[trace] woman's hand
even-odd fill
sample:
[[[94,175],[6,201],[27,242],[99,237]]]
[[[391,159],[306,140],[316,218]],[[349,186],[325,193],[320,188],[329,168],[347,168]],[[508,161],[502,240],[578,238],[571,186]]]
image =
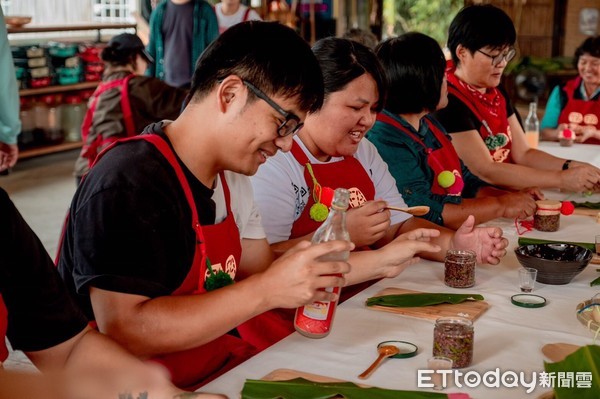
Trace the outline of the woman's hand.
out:
[[[382,277],[391,278],[395,277],[401,273],[407,267],[416,263],[420,260],[419,253],[426,252],[439,252],[441,247],[430,242],[430,239],[440,236],[440,231],[435,229],[420,228],[401,234],[392,241],[377,251],[378,261],[376,267],[380,268],[378,275]]]
[[[572,192],[577,192],[577,193],[594,191],[600,182],[600,169],[597,168],[589,164],[573,161],[568,169],[561,171],[560,178],[560,188]]]
[[[506,255],[506,249],[508,245],[508,240],[502,236],[503,232],[499,227],[475,227],[475,219],[471,214],[455,233],[451,243],[451,248],[460,249],[471,250],[475,252],[477,256],[477,261],[480,263],[499,264],[501,258]]]
[[[350,235],[351,240],[358,248],[371,245],[384,237],[391,224],[390,217],[390,211],[386,209],[387,203],[381,200],[369,201],[363,203],[360,207],[349,209],[347,212],[346,224]]]

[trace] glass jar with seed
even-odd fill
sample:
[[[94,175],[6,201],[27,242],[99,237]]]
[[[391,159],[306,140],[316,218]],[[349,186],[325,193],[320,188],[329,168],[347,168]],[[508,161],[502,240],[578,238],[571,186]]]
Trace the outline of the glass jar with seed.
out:
[[[560,216],[562,203],[560,201],[552,200],[538,200],[536,202],[537,208],[534,217],[534,228],[539,231],[549,232],[553,232],[558,230],[560,226]]]
[[[465,288],[472,287],[475,283],[475,275],[476,255],[473,251],[467,250],[448,250],[445,259],[445,276],[444,281],[447,286],[455,288]]]
[[[473,357],[474,331],[472,321],[463,317],[445,317],[437,319],[434,327],[433,348],[433,356],[440,356],[452,359],[453,363],[453,368],[462,368],[467,367],[472,363]]]

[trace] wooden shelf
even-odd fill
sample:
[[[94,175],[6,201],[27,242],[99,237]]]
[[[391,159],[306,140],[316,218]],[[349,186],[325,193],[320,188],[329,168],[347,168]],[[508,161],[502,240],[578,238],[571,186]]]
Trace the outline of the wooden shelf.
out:
[[[61,92],[82,90],[89,89],[95,89],[100,82],[95,81],[93,82],[83,82],[75,84],[69,85],[59,85],[43,87],[41,88],[23,89],[18,92],[21,97],[28,96],[47,94],[57,93]]]
[[[138,25],[134,24],[112,23],[105,23],[107,24],[81,25],[41,26],[43,25],[38,26],[8,27],[7,29],[8,33],[33,33],[48,32],[71,31],[84,31],[110,29],[126,29],[131,28],[135,29]]]
[[[59,144],[27,149],[19,152],[19,159],[24,159],[58,152],[81,148],[83,142],[80,141],[76,142],[66,142]]]

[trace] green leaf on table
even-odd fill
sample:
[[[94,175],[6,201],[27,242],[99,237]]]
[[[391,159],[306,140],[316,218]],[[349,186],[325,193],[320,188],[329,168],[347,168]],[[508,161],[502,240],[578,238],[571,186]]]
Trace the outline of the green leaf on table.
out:
[[[446,303],[451,304],[457,304],[469,300],[481,300],[485,299],[482,295],[474,294],[434,293],[407,293],[409,294],[387,295],[379,296],[368,298],[366,302],[366,306],[374,306],[374,305],[390,307],[422,307]]]
[[[556,399],[597,399],[600,391],[600,346],[594,345],[590,345],[582,347],[570,355],[560,362],[552,363],[544,362],[545,370],[548,373],[554,373],[550,377],[554,376],[554,391]],[[569,378],[570,374],[574,376],[572,379]],[[583,380],[581,376],[587,376]],[[561,375],[563,379],[561,382]]]
[[[373,398],[382,399],[448,399],[446,394],[431,392],[407,391],[392,390],[373,387],[362,388],[353,383],[345,382],[317,383],[301,378],[291,379],[293,380],[281,381],[269,381],[246,379],[241,395],[243,399],[327,399],[334,398],[357,399],[369,399]]]
[[[571,201],[576,208],[582,208],[595,209],[599,209],[600,211],[600,202],[592,202],[588,201],[582,202],[577,202]]]
[[[597,278],[590,282],[590,286],[593,286],[600,285],[600,277]]]
[[[527,245],[542,244],[546,243],[555,244],[560,243],[577,245],[585,248],[590,250],[594,252],[595,250],[595,243],[579,242],[560,241],[552,240],[540,239],[525,237],[518,237],[518,246]]]

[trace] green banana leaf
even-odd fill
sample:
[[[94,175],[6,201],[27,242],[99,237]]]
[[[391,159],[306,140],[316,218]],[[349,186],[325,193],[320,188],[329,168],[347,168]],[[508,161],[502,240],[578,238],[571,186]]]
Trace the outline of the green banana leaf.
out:
[[[590,282],[590,286],[593,286],[600,285],[600,277],[597,278]]]
[[[597,399],[600,391],[600,346],[594,345],[590,345],[582,347],[570,355],[560,362],[552,363],[544,362],[545,370],[548,373],[555,373],[550,375],[550,377],[554,376],[554,391],[556,399]],[[573,379],[568,379],[572,386],[568,387],[569,384],[562,384],[557,380],[560,378],[558,373],[565,373],[564,376],[573,375]],[[577,382],[576,377],[582,373],[587,373],[587,381],[590,387],[584,387],[581,380]]]
[[[432,293],[408,293],[410,294],[388,295],[380,296],[368,298],[366,302],[367,307],[375,305],[390,307],[420,307],[441,304],[443,303],[456,304],[469,300],[482,300],[485,298],[481,295],[475,294]]]
[[[306,380],[302,378],[297,378],[292,380],[280,381],[246,380],[242,392],[242,399],[327,399],[334,398],[357,399],[369,399],[373,398],[382,399],[448,399],[446,394],[431,392],[405,391],[391,390],[373,387],[367,388],[362,388],[353,383],[348,382],[328,383],[319,383]]]
[[[600,210],[600,202],[592,202],[588,201],[582,202],[577,202],[571,201],[576,208],[581,208],[596,209]]]
[[[558,241],[552,240],[540,239],[524,237],[518,237],[518,246],[527,245],[537,244],[550,243],[561,243],[577,245],[588,249],[594,252],[595,250],[595,243],[580,242]]]

